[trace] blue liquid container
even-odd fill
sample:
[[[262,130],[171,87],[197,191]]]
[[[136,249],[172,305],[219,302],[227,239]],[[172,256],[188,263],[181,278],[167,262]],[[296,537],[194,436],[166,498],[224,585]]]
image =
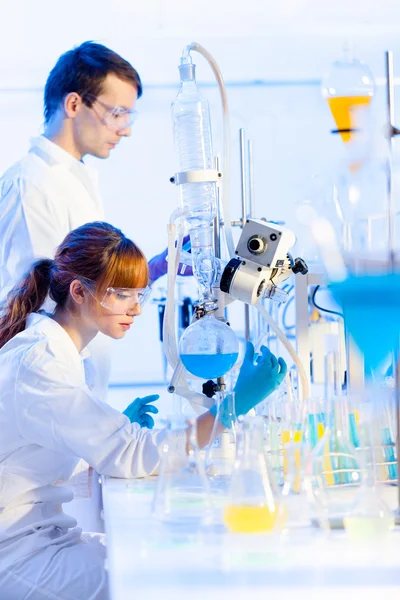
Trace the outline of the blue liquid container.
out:
[[[194,375],[203,379],[215,379],[224,375],[233,367],[238,357],[238,353],[210,354],[181,354],[181,359],[183,364],[187,371]]]
[[[337,301],[342,304],[346,326],[364,356],[365,370],[367,374],[379,367],[391,351],[397,347],[400,333],[400,273],[391,274],[375,274],[359,276],[351,276],[342,282],[331,284],[330,287]]]
[[[179,347],[179,353],[183,364],[187,371],[194,375],[203,379],[215,379],[224,375],[231,369],[237,360],[239,347],[236,336],[232,329],[225,323],[217,319],[212,314],[208,314],[188,327],[183,334],[180,340]]]

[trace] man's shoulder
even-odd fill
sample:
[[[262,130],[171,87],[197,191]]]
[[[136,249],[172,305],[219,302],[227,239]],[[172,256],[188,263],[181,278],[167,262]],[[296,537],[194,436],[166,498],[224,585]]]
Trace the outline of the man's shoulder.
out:
[[[30,183],[36,187],[38,187],[39,177],[43,175],[45,171],[39,161],[36,161],[34,156],[30,152],[8,168],[0,177],[0,188],[5,186],[9,187],[13,184],[23,181],[29,185]]]
[[[15,189],[19,194],[22,189],[25,195],[30,189],[34,192],[45,192],[46,188],[46,183],[48,178],[44,168],[28,154],[7,169],[0,178],[0,197],[4,197]]]

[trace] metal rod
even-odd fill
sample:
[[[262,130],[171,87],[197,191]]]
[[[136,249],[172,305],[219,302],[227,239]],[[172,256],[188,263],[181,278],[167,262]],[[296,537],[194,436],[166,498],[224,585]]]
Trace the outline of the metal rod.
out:
[[[254,172],[253,149],[253,141],[248,139],[248,170],[249,192],[249,212],[248,214],[249,218],[254,219],[255,217],[255,208],[254,185]]]
[[[387,82],[387,97],[388,119],[390,126],[394,126],[395,117],[394,106],[394,74],[393,59],[393,55],[392,51],[386,51],[385,54],[386,78]]]
[[[214,250],[216,258],[221,258],[221,222],[220,199],[220,189],[217,185],[216,196],[217,205],[216,208],[216,216],[214,220]],[[215,170],[219,171],[220,165],[219,157],[215,157],[214,162],[214,166]]]
[[[388,214],[387,221],[389,252],[389,257],[393,273],[395,266],[395,232],[394,228],[395,212],[395,201],[392,182],[392,155],[394,147],[394,137],[397,132],[395,125],[395,108],[394,85],[394,72],[393,55],[392,51],[385,51],[386,80],[387,98],[387,105],[389,154],[387,164],[387,192]],[[400,472],[400,344],[398,340],[395,358],[396,362],[395,369],[395,394],[396,416],[396,440],[397,462],[397,475],[398,479],[397,490],[397,500],[396,523],[400,525],[400,482],[399,478]]]
[[[245,144],[245,132],[242,127],[239,132],[240,134],[240,162],[241,184],[242,215],[241,219],[242,223],[241,222],[242,229],[244,226],[248,215],[247,206],[246,172],[246,159],[245,155],[246,151]],[[246,303],[244,306],[244,328],[245,338],[246,342],[250,341],[250,311],[249,307]]]
[[[392,154],[394,143],[394,88],[393,65],[393,55],[391,51],[386,51],[385,56],[387,103],[388,129],[388,143],[389,143],[387,163],[387,221],[386,225],[387,229],[389,254],[389,261],[393,272],[394,264],[394,249],[395,245],[394,232],[395,199],[394,198],[392,180]]]
[[[241,190],[242,212],[242,228],[246,222],[247,216],[247,201],[246,178],[246,171],[245,148],[245,131],[242,127],[239,132],[240,134],[240,162],[241,184]]]

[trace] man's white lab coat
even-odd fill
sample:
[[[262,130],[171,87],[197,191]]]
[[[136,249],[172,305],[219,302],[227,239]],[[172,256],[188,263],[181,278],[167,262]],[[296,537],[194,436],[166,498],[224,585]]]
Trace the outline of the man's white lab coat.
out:
[[[15,282],[22,277],[36,258],[53,258],[56,248],[70,231],[88,222],[105,220],[98,185],[97,170],[88,167],[58,146],[43,136],[33,139],[29,153],[22,159],[5,172],[0,181],[0,300],[4,298]]]

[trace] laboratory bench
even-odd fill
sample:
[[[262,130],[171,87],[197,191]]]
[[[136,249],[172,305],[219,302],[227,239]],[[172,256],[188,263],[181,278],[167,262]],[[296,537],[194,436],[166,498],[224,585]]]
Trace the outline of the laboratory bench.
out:
[[[231,534],[218,523],[201,532],[161,524],[152,517],[151,506],[157,477],[131,480],[103,477],[102,488],[108,554],[107,565],[110,581],[110,600],[174,599],[209,600],[224,598],[243,600],[246,596],[252,600],[282,600],[345,599],[356,597],[365,600],[383,598],[388,600],[400,598],[400,528],[379,540],[351,541],[344,530],[335,530],[326,535],[315,527],[298,534]],[[384,490],[384,499],[393,509],[396,505],[397,487],[386,486]]]

